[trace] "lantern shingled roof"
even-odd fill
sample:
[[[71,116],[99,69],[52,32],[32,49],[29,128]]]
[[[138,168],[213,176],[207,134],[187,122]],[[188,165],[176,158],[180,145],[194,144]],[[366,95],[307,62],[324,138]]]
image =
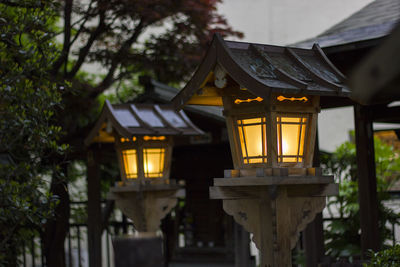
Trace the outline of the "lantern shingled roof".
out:
[[[208,102],[204,105],[222,105],[221,91],[224,86],[220,80],[221,72],[227,76],[222,78],[235,83],[256,96],[266,98],[272,93],[319,95],[325,97],[347,98],[351,92],[345,84],[346,77],[333,65],[318,45],[314,45],[312,49],[304,49],[240,42],[226,41],[216,34],[202,62],[191,79],[172,101],[175,107],[180,110],[185,104],[203,104],[199,103],[192,103],[191,99],[196,94],[197,99],[208,97]],[[201,92],[205,87],[209,91],[214,91],[210,94]]]
[[[85,144],[89,145],[94,142],[105,143],[114,142],[113,130],[122,137],[130,139],[134,136],[145,135],[200,135],[205,133],[195,126],[186,115],[183,111],[175,111],[171,105],[143,104],[111,104],[106,100],[101,114],[94,127],[90,132],[88,136],[85,140]]]

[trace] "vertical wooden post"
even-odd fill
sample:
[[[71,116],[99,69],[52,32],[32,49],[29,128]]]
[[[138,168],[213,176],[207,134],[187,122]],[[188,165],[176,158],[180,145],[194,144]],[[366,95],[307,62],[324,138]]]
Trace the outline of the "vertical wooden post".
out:
[[[322,213],[318,213],[315,218],[313,222],[311,222],[303,232],[305,252],[306,254],[306,266],[309,267],[317,266],[324,256],[324,247],[323,226],[323,222]]]
[[[89,149],[87,156],[87,176],[88,198],[88,211],[87,209],[88,217],[88,236],[89,258],[89,267],[95,267],[102,266],[101,243],[102,227],[101,206],[100,183],[100,174],[98,158],[99,158],[98,152],[97,150]]]
[[[292,266],[291,242],[291,238],[290,226],[292,222],[291,213],[291,208],[288,201],[287,192],[286,188],[278,188],[278,192],[277,197],[273,202],[275,207],[275,217],[276,215],[275,224],[276,230],[273,235],[276,235],[276,248],[274,245],[274,263],[273,267],[281,267]],[[266,265],[262,267],[270,267]]]
[[[260,250],[260,267],[268,267],[277,266],[273,264],[276,260],[274,257],[274,240],[274,228],[276,228],[276,219],[274,221],[270,219],[277,214],[276,213],[275,202],[273,206],[271,203],[271,200],[269,196],[263,195],[259,201],[259,208],[258,206],[259,214],[259,220],[258,224],[261,243],[259,250]],[[276,240],[276,234],[275,237]]]
[[[357,104],[354,106],[355,122],[356,152],[357,156],[357,170],[359,194],[360,217],[361,235],[361,246],[364,257],[370,248],[375,251],[379,250],[380,240],[378,226],[378,208],[377,191],[374,146],[372,122],[368,107]]]
[[[250,266],[250,241],[249,234],[248,232],[244,230],[242,226],[235,222],[234,221],[234,226],[235,248],[235,266],[238,267],[246,266]]]
[[[325,252],[324,244],[323,225],[323,218],[322,213],[318,213],[315,218],[314,221],[307,225],[306,229],[303,232],[303,236],[304,242],[303,242],[305,249],[306,262],[306,266],[309,267],[317,266],[324,256]],[[318,130],[317,130],[314,149],[313,167],[320,167],[319,143],[318,136]]]

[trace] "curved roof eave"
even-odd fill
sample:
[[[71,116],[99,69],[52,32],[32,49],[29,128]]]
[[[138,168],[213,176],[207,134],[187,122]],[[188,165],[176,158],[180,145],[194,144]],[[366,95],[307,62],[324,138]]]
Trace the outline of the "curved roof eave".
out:
[[[221,36],[217,33],[215,36],[217,48],[217,62],[230,76],[233,79],[239,84],[255,95],[266,98],[270,95],[271,89],[264,84],[259,78],[244,70],[236,60],[229,50]]]
[[[214,70],[216,64],[218,63],[223,70],[229,74],[232,79],[255,95],[262,97],[268,97],[271,90],[265,90],[269,88],[255,76],[244,70],[231,54],[223,39],[219,34],[215,34],[211,44],[203,60],[194,74],[191,79],[181,91],[171,100],[173,105],[177,109],[182,109],[185,104],[196,91],[200,89],[200,87],[207,77],[210,72]]]
[[[132,133],[130,132],[124,127],[120,124],[115,115],[111,103],[107,100],[106,99],[101,113],[99,118],[87,137],[84,141],[85,146],[89,146],[92,142],[96,135],[97,135],[101,128],[102,124],[108,120],[112,123],[113,128],[123,137],[126,138],[130,138],[132,137]]]
[[[90,132],[88,136],[85,140],[85,145],[87,146],[91,144],[102,130],[104,131],[104,123],[108,123],[107,128],[111,128],[121,137],[130,139],[134,136],[139,135],[166,135],[171,136],[188,135],[202,135],[205,133],[191,122],[184,112],[176,112],[171,105],[143,104],[138,105],[132,104],[119,104],[111,105],[107,99],[106,101],[99,118],[94,127]]]
[[[199,66],[190,80],[185,86],[171,101],[176,110],[182,109],[185,104],[190,98],[200,87],[207,77],[210,71],[214,68],[216,61],[217,54],[216,47],[215,38],[214,38],[205,56]]]

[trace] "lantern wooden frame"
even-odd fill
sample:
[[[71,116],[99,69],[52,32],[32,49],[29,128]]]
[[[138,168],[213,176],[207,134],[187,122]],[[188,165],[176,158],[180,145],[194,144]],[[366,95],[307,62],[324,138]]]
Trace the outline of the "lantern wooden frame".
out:
[[[121,172],[121,178],[124,183],[164,183],[168,181],[170,173],[171,158],[172,154],[173,141],[170,136],[161,136],[165,138],[164,140],[149,140],[145,141],[144,138],[146,136],[135,136],[130,139],[125,141],[120,141],[125,138],[120,137],[116,137],[115,140],[116,140],[115,145],[118,157],[119,164]],[[144,150],[149,148],[165,149],[164,154],[163,171],[161,177],[149,177],[146,173],[145,169],[144,154]],[[137,178],[131,178],[127,177],[124,159],[123,158],[123,150],[133,149],[136,150]],[[156,136],[149,136],[152,137],[158,137]]]
[[[245,102],[238,104],[234,103],[238,98],[230,96],[224,96],[224,114],[226,118],[233,160],[235,169],[268,168],[279,168],[283,167],[296,168],[310,168],[312,165],[312,160],[314,149],[317,115],[319,111],[319,97],[315,96],[286,94],[271,94],[270,99],[258,99],[257,101]],[[278,158],[289,157],[279,154],[279,143],[277,131],[279,127],[276,119],[280,117],[301,118],[306,118],[305,135],[303,147],[302,162],[280,162]],[[242,148],[238,124],[238,120],[252,119],[253,118],[265,118],[266,160],[266,162],[258,163],[245,163],[245,157]],[[285,97],[284,101],[278,101],[277,97]],[[295,99],[308,99],[299,101]],[[299,137],[298,143],[301,141],[301,137]]]

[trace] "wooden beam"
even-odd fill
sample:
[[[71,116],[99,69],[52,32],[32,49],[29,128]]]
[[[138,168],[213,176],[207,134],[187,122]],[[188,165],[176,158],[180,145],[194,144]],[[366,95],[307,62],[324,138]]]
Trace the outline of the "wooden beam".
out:
[[[400,122],[400,108],[399,106],[391,107],[387,107],[384,105],[380,105],[378,106],[374,106],[371,111],[372,119],[375,122],[382,122],[395,123]]]
[[[244,186],[242,187],[224,188],[214,186],[209,188],[210,199],[255,199],[259,197],[259,191],[254,190],[254,188]],[[263,187],[259,187],[263,189],[265,188]],[[231,178],[227,178],[225,179],[229,179]]]
[[[213,199],[254,199],[259,198],[261,190],[265,190],[266,186],[259,186],[258,190],[253,188],[249,186],[226,186],[224,187],[214,186],[209,188],[210,198]],[[338,195],[339,189],[338,184],[316,184],[314,185],[286,185],[287,191],[287,196],[291,198],[296,197],[310,197],[333,196]],[[224,179],[230,179],[229,177]]]
[[[377,188],[375,163],[374,150],[373,130],[372,126],[371,111],[368,107],[357,104],[354,106],[355,122],[356,152],[357,156],[357,173],[359,193],[360,218],[361,234],[361,246],[364,258],[366,257],[369,250],[378,251],[380,248],[380,240],[378,224],[378,211]]]
[[[333,176],[266,176],[264,177],[240,177],[229,179],[231,178],[214,178],[214,186],[251,186],[256,185],[260,186],[279,185],[293,185],[297,184],[299,185],[322,184],[327,184],[335,182]]]
[[[89,267],[95,267],[102,266],[101,243],[102,229],[102,225],[100,183],[99,154],[99,150],[89,149],[87,156],[87,176],[88,198],[88,205],[87,209],[88,219],[88,237],[89,259]]]
[[[382,44],[366,56],[354,70],[350,81],[353,91],[353,99],[360,103],[367,104],[376,103],[377,100],[390,100],[399,99],[400,95],[398,90],[398,86],[400,79],[400,54],[398,49],[400,45],[400,27],[396,27],[389,36],[386,37]]]
[[[339,184],[328,184],[324,185],[307,185],[305,186],[303,185],[287,186],[287,191],[288,197],[311,197],[332,196],[337,196],[339,192]]]

